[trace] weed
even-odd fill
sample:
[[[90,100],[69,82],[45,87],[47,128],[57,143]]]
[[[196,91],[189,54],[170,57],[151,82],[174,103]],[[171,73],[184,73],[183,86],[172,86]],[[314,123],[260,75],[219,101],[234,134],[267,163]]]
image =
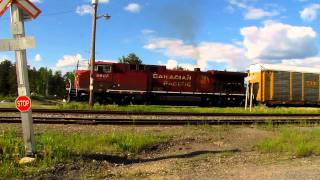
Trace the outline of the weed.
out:
[[[284,153],[288,153],[293,156],[300,157],[304,157],[309,156],[313,154],[318,155],[320,155],[320,130],[319,128],[308,131],[300,129],[295,129],[283,128],[278,132],[278,136],[276,136],[272,138],[267,138],[261,141],[257,144],[257,149],[262,152],[271,152]]]
[[[283,114],[306,113],[319,113],[320,111],[318,108],[313,108],[281,107],[271,108],[261,105],[253,108],[252,112],[247,111],[242,107],[223,107],[225,108],[217,107],[206,107],[184,106],[174,106],[152,105],[130,105],[126,106],[110,105],[100,105],[96,104],[94,107],[94,110],[122,111],[135,112],[178,112],[201,113],[258,113],[267,114],[278,113]],[[72,102],[74,103],[63,104],[57,105],[56,109],[90,109],[87,103]]]
[[[100,153],[98,154],[129,153],[134,154],[140,152],[166,140],[165,136],[159,136],[148,134],[141,134],[133,132],[114,132],[110,134],[90,135],[84,133],[66,134],[54,132],[48,132],[36,135],[36,137],[38,156],[35,164],[24,166],[19,165],[19,161],[24,154],[24,148],[22,138],[13,131],[9,132],[3,132],[0,136],[0,177],[2,178],[17,177],[27,175],[32,175],[45,170],[49,168],[49,169],[60,163],[65,163],[74,161],[80,157]]]
[[[140,134],[136,134],[132,132],[128,132],[130,133],[116,133],[118,134],[113,133],[109,136],[107,137],[108,142],[111,144],[117,149],[123,152],[137,153],[144,149],[148,149],[149,148],[153,145],[157,144],[163,141],[163,137],[158,137],[154,135],[150,134],[146,134],[142,135]]]

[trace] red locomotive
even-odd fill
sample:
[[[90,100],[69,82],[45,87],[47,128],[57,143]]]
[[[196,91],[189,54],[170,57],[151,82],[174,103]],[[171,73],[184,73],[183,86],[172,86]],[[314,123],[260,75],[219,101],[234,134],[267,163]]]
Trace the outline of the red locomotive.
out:
[[[146,103],[151,104],[175,104],[213,106],[238,106],[242,104],[245,98],[245,93],[244,80],[246,73],[237,72],[217,71],[213,70],[205,72],[201,72],[197,67],[194,71],[180,70],[169,70],[164,66],[154,65],[111,63],[98,61],[95,65],[95,100],[102,104],[142,104]],[[74,85],[67,88],[67,93],[68,100],[87,100],[89,89],[89,70],[77,70],[75,74],[75,80]]]

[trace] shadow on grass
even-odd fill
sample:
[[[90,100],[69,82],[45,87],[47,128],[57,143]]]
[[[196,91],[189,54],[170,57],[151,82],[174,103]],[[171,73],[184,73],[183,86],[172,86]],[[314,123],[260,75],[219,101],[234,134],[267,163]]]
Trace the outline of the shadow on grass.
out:
[[[196,151],[184,154],[182,154],[166,156],[159,157],[147,159],[133,158],[122,156],[113,155],[101,154],[88,154],[82,155],[82,158],[85,160],[91,160],[104,161],[108,161],[109,163],[118,164],[122,164],[126,165],[139,163],[152,162],[168,159],[183,158],[190,158],[201,155],[206,154],[210,154],[229,153],[233,153],[240,152],[240,150],[238,149],[231,149],[227,150],[207,151]]]

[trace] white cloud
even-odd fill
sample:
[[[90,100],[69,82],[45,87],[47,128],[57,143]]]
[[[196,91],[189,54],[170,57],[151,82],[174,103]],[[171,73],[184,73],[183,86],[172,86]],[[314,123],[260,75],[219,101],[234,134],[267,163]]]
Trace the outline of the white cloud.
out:
[[[9,53],[5,53],[1,52],[0,55],[0,62],[6,60],[12,61],[11,62],[15,60],[13,56],[11,56],[13,55]]]
[[[42,3],[42,0],[31,0],[31,2],[36,3]]]
[[[195,60],[196,65],[184,64],[191,69],[198,67],[206,71],[208,62],[213,62],[225,65],[227,70],[245,70],[251,63],[278,63],[282,64],[320,67],[320,57],[317,57],[318,51],[316,40],[317,34],[311,27],[298,26],[294,26],[277,22],[268,21],[264,23],[264,25],[260,27],[255,26],[245,27],[240,30],[243,37],[243,41],[238,41],[231,44],[214,42],[202,42],[198,44],[187,44],[183,41],[179,39],[169,38],[151,38],[144,46],[145,49],[156,52],[162,53],[170,59],[165,63],[160,63],[166,65],[170,68],[176,67],[177,65],[182,66],[178,61],[186,58]]]
[[[137,3],[131,3],[129,4],[124,8],[125,10],[133,13],[137,13],[140,12],[141,8],[141,6]]]
[[[316,68],[320,69],[320,57],[318,56],[314,57],[313,57],[302,59],[292,59],[286,60],[286,59],[281,61],[281,64],[285,65],[294,66],[307,67]]]
[[[65,71],[68,70],[72,70],[76,69],[77,64],[79,61],[80,68],[87,68],[88,66],[88,61],[83,58],[81,54],[77,54],[75,55],[64,55],[63,58],[59,59],[55,66],[57,70],[61,70]]]
[[[140,32],[142,32],[142,34],[148,35],[146,34],[151,34],[155,33],[155,31],[151,29],[144,29]]]
[[[110,0],[98,0],[98,3],[101,4],[106,4],[110,2]],[[85,3],[90,3],[91,5],[92,1],[93,0],[85,0]]]
[[[7,58],[1,57],[0,58],[0,63],[3,61],[7,60]]]
[[[265,17],[271,17],[279,15],[279,12],[277,11],[273,11],[269,12],[262,9],[256,8],[248,8],[247,11],[244,16],[246,20],[247,19],[261,19]]]
[[[197,63],[201,68],[206,66],[207,62],[210,61],[219,63],[223,63],[227,65],[227,69],[232,70],[242,70],[246,69],[247,66],[252,63],[251,60],[247,59],[245,55],[245,50],[242,48],[236,47],[236,46],[232,44],[228,44],[212,42],[204,42],[199,45],[198,49],[199,55],[199,59]]]
[[[91,5],[80,5],[82,6],[77,6],[76,11],[76,13],[82,16],[88,14],[92,14],[92,10],[93,12],[92,7]]]
[[[214,62],[226,64],[227,68],[232,70],[237,69],[241,69],[241,70],[245,69],[250,62],[245,56],[245,52],[243,48],[239,48],[234,45],[230,44],[217,43],[213,42],[203,42],[198,45],[193,45],[185,44],[182,40],[165,38],[157,38],[152,40],[143,47],[149,50],[163,53],[167,56],[171,58],[190,58],[196,60],[195,65],[179,64],[179,66],[183,66],[188,67],[192,69],[195,67],[199,67],[203,70],[207,69],[207,62]],[[167,65],[171,67],[172,66],[176,66],[175,61],[168,61]]]
[[[76,69],[78,61],[79,63],[78,69],[83,70],[84,70],[88,69],[88,65],[89,61],[80,54],[76,54],[74,55],[65,55],[60,59],[57,62],[54,68],[53,69],[62,71],[64,73],[68,71],[72,71]],[[102,60],[96,59],[96,63],[97,61],[112,62],[118,62],[115,60]]]
[[[190,57],[194,59],[196,59],[198,58],[198,54],[197,50],[194,46],[185,44],[182,40],[177,39],[163,38],[153,38],[155,39],[151,39],[144,47],[146,49],[158,51],[163,52],[168,56],[171,57]]]
[[[40,54],[36,54],[34,58],[35,61],[38,62],[42,61],[42,56]]]
[[[182,67],[183,69],[190,70],[195,70],[193,69],[197,66],[192,64],[179,63],[177,60],[173,59],[168,59],[166,63],[165,64],[160,61],[159,62],[160,65],[165,65],[167,69],[174,69],[178,67]]]
[[[111,1],[109,0],[99,0],[99,3],[109,3]]]
[[[236,7],[245,10],[244,14],[244,18],[248,20],[252,20],[261,19],[263,18],[276,16],[280,14],[279,10],[266,11],[266,10],[259,8],[254,7],[247,4],[249,2],[245,0],[229,0],[229,4],[231,5],[226,7],[233,10],[229,12],[233,12],[234,11],[233,7]]]
[[[163,64],[169,69],[173,69],[177,67],[178,66],[178,62],[176,60],[170,59],[169,59],[166,64]]]
[[[233,6],[229,5],[230,6],[227,6],[224,10],[229,13],[234,13],[235,12],[235,8]]]
[[[320,9],[320,4],[312,4],[302,10],[301,12],[300,10],[300,16],[303,20],[308,21],[312,21],[316,19],[317,18],[317,14]]]
[[[276,62],[282,59],[299,59],[314,56],[317,54],[318,50],[316,40],[317,33],[310,27],[297,26],[293,26],[276,22],[266,22],[263,27],[258,27],[254,26],[242,28],[241,33],[244,37],[244,46],[247,50],[246,55],[249,59],[259,59],[268,61],[272,60]]]

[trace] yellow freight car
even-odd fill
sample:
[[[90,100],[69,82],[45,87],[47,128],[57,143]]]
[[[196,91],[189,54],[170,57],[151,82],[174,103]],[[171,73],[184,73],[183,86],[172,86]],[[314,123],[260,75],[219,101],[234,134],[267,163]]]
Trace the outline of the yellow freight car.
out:
[[[248,74],[248,92],[255,101],[269,105],[320,105],[320,69],[302,67],[286,66],[282,65],[266,64],[255,64],[250,66]]]

